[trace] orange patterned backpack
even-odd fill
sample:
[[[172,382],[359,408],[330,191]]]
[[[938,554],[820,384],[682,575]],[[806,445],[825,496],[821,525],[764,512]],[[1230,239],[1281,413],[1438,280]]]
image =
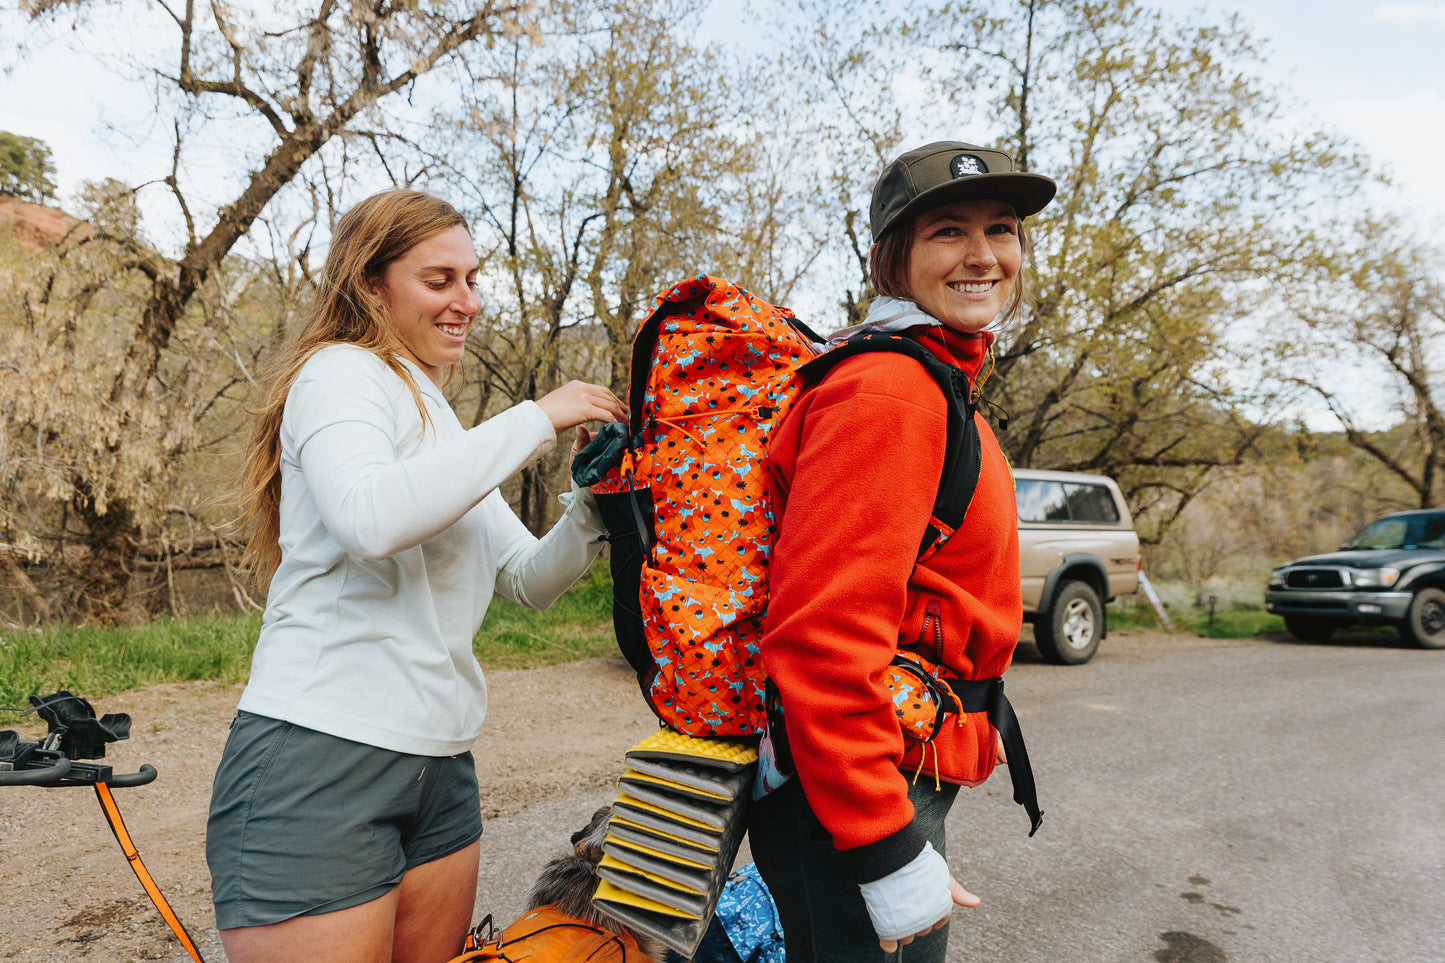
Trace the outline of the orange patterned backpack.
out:
[[[947,458],[932,521],[919,557],[935,551],[961,521],[979,476],[979,445],[974,417],[976,393],[966,376],[911,339],[885,334],[864,334],[829,350],[787,309],[770,305],[728,281],[701,275],[662,291],[635,338],[630,381],[631,437],[622,425],[608,425],[573,464],[573,478],[593,491],[609,533],[614,584],[614,624],[621,650],[637,673],[642,692],[660,719],[673,729],[694,736],[756,736],[765,730],[764,677],[759,651],[776,523],[765,464],[769,438],[807,385],[853,353],[883,350],[909,354],[927,367],[949,399]]]
[[[613,932],[588,924],[566,914],[554,906],[546,905],[530,911],[498,933],[489,914],[468,935],[462,954],[448,963],[571,963],[578,960],[593,963],[656,963],[643,953],[632,935]]]

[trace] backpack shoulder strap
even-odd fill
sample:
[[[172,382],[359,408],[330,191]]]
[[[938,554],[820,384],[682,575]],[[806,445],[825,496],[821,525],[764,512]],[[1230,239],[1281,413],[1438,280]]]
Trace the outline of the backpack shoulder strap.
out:
[[[707,278],[693,278],[679,283],[659,294],[654,310],[640,325],[634,339],[630,370],[629,407],[633,430],[638,431],[641,425],[648,372],[661,325],[669,317],[689,313],[705,300],[713,287],[706,284]]]
[[[919,557],[926,555],[962,523],[976,488],[981,468],[981,443],[974,415],[977,409],[976,391],[966,372],[941,360],[922,344],[905,336],[870,331],[856,336],[805,364],[799,371],[814,385],[842,361],[860,354],[883,351],[903,354],[918,360],[938,384],[948,402],[945,459],[931,520],[919,549]]]

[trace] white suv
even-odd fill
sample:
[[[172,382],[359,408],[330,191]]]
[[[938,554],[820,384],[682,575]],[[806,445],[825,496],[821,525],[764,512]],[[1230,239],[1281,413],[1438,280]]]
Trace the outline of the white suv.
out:
[[[1104,604],[1116,596],[1136,593],[1141,562],[1139,543],[1127,505],[1115,481],[1104,476],[1054,471],[1019,469],[1014,470],[1019,521],[1021,581],[1025,621],[1032,622],[1037,647],[1045,661],[1065,665],[1081,664],[1091,659],[1107,630]]]

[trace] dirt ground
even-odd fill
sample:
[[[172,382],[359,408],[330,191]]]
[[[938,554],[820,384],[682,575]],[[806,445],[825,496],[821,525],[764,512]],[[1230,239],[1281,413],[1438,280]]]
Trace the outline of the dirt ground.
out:
[[[533,670],[489,672],[489,717],[475,748],[488,833],[484,840],[483,900],[516,908],[533,872],[558,851],[510,853],[517,867],[503,875],[505,894],[487,873],[488,851],[498,834],[519,833],[526,818],[543,821],[542,832],[564,842],[579,814],[608,799],[626,749],[657,727],[625,663],[614,657]],[[143,893],[112,836],[91,789],[7,787],[0,790],[0,959],[34,963],[82,959],[101,963],[189,959]],[[134,720],[130,739],[111,746],[105,761],[125,773],[148,761],[160,772],[155,783],[114,793],[141,857],[208,960],[223,960],[209,899],[209,879],[204,856],[204,829],[211,781],[241,687],[199,682],[157,686],[96,701],[96,713],[128,712]],[[1113,631],[1105,644],[1114,655],[1222,644],[1188,636]],[[1019,662],[1039,661],[1028,643],[1019,646]],[[0,716],[0,727],[14,725]]]

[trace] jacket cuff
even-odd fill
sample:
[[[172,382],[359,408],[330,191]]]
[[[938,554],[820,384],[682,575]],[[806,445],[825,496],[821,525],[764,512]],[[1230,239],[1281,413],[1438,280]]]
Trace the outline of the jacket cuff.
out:
[[[537,451],[539,455],[547,453],[558,446],[558,433],[548,416],[534,400],[524,400],[513,407],[526,422],[535,435],[538,446]]]
[[[563,518],[571,520],[596,540],[602,540],[607,531],[591,491],[572,482],[570,491],[558,494],[558,501],[565,506]]]
[[[869,883],[887,876],[912,862],[923,850],[927,842],[924,832],[911,821],[898,831],[875,842],[847,850],[841,850],[840,854],[854,879],[859,884]]]

